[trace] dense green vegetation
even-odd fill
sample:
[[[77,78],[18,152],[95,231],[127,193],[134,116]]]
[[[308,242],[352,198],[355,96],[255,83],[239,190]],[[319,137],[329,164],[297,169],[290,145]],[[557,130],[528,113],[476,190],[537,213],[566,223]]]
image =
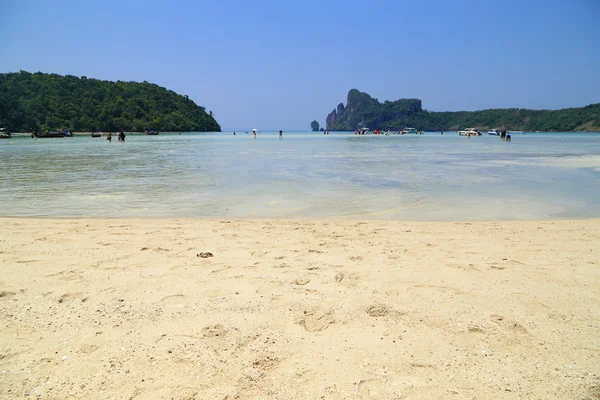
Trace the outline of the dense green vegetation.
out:
[[[148,82],[114,82],[71,76],[62,76],[55,74],[21,72],[17,73],[0,74],[0,127],[4,127],[12,131],[27,131],[31,129],[53,130],[60,129],[76,131],[115,131],[119,130],[132,131],[156,130],[163,131],[220,131],[220,127],[213,117],[212,112],[208,113],[187,97]]]
[[[319,124],[315,119],[313,122],[312,120],[311,127],[312,131],[319,131]]]
[[[453,131],[470,127],[475,127],[481,130],[490,129],[537,131],[600,131],[600,103],[578,108],[573,108],[558,110],[498,109],[492,109],[469,112],[465,111],[457,112],[432,112],[422,109],[421,100],[415,99],[402,99],[391,102],[386,100],[383,104],[366,93],[353,89],[348,94],[347,105],[339,104],[327,118],[327,130],[353,130],[365,127],[372,129],[397,130],[407,127],[413,127],[418,130],[435,131]]]

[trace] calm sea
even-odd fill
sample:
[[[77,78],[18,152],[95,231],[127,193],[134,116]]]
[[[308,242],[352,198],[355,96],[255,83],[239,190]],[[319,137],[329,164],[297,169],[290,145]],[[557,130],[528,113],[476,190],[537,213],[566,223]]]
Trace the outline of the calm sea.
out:
[[[514,134],[511,143],[502,142],[497,136],[460,137],[455,133],[427,133],[422,136],[356,136],[350,133],[284,133],[282,141],[275,132],[259,133],[255,140],[248,134],[238,132],[236,136],[229,133],[162,134],[158,136],[128,135],[125,143],[86,136],[60,139],[36,139],[21,137],[0,141],[0,216],[89,217],[200,217],[225,218],[338,217],[369,219],[422,220],[496,220],[600,217],[600,133],[540,133]]]

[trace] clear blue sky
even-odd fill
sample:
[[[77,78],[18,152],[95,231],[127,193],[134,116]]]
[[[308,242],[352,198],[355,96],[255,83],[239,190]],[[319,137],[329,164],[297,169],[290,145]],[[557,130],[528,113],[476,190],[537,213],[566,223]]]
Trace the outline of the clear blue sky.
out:
[[[116,80],[150,81],[188,96],[214,113],[224,130],[276,129],[307,130],[314,118],[323,126],[326,115],[355,87],[383,101],[407,97],[422,98],[424,108],[434,111],[516,107],[557,109],[600,102],[600,0],[479,0],[367,1],[339,0],[173,1],[0,0],[0,72],[39,71]]]

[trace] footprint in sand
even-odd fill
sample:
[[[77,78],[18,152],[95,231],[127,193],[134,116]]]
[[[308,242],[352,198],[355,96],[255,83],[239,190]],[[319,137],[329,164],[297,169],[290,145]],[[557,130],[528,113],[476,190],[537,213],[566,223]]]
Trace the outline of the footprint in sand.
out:
[[[482,327],[478,325],[473,325],[468,328],[468,331],[471,333],[485,333],[485,329]]]
[[[297,323],[302,326],[309,332],[319,332],[327,329],[330,325],[335,323],[335,319],[331,311],[322,309],[317,307],[312,309],[305,310],[302,317]]]
[[[303,384],[314,381],[316,377],[317,373],[315,371],[306,369],[296,372],[293,377],[295,383],[299,384]]]
[[[512,322],[507,325],[508,329],[515,333],[526,334],[528,333],[528,331],[524,326],[517,322]]]
[[[160,301],[162,302],[170,300],[180,300],[186,296],[182,294],[176,294],[174,295],[170,295],[163,297]]]
[[[73,293],[67,293],[62,295],[58,300],[59,303],[64,303],[64,302],[79,298],[83,295],[82,294],[81,292],[75,292]]]
[[[492,314],[490,317],[492,320],[493,321],[498,323],[504,321],[504,317],[501,315],[496,314]]]
[[[386,316],[390,312],[389,308],[385,305],[380,304],[376,304],[368,307],[367,307],[366,311],[369,316],[374,317],[381,317]]]
[[[160,301],[164,306],[169,307],[177,308],[181,308],[185,307],[186,303],[185,298],[186,300],[186,296],[182,294],[177,294],[173,295],[170,295],[163,297]]]
[[[301,285],[302,286],[308,284],[310,281],[310,279],[305,277],[303,277],[295,279],[294,283],[297,285]]]
[[[215,324],[217,325],[211,325],[207,326],[202,329],[202,334],[204,338],[221,337],[225,336],[227,334],[228,330],[226,327],[220,324]]]
[[[98,350],[99,348],[99,346],[98,345],[90,344],[84,344],[79,348],[79,352],[85,354],[90,354]]]
[[[55,277],[63,281],[71,282],[78,281],[83,281],[82,274],[82,272],[78,272],[74,270],[65,270],[54,274],[44,275],[47,277]]]
[[[270,356],[266,355],[268,356],[262,356],[256,359],[252,362],[252,367],[255,368],[259,369],[264,371],[273,369],[274,368],[280,363],[279,358],[278,358],[274,356]]]
[[[340,273],[343,275],[340,275],[336,274],[335,278],[337,282],[346,287],[354,287],[360,284],[361,282],[361,275],[357,273],[347,273],[349,274]]]
[[[523,334],[527,334],[528,330],[520,323],[514,321],[506,320],[503,316],[495,314],[491,314],[491,320],[497,324],[502,328],[509,331],[516,333]]]
[[[0,291],[0,298],[8,298],[16,295],[16,293],[15,292],[7,291]]]
[[[334,280],[339,283],[340,282],[344,279],[345,275],[343,272],[339,272],[335,275]]]

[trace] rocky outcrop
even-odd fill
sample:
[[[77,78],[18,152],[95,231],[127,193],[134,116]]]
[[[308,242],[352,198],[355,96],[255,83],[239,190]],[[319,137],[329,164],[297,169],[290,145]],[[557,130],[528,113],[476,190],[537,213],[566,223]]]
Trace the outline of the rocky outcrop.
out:
[[[558,110],[497,109],[474,111],[444,112],[432,112],[423,110],[421,99],[401,99],[394,101],[386,101],[382,103],[368,94],[352,88],[348,93],[346,105],[341,103],[326,117],[326,129],[348,131],[366,128],[374,130],[400,130],[406,127],[413,127],[418,130],[435,131],[453,131],[467,127],[475,127],[481,130],[488,129],[539,131],[596,131],[600,129],[600,103],[578,108],[573,108]]]
[[[335,108],[326,118],[326,126],[328,130],[331,129],[335,129],[337,126],[337,113]]]
[[[389,119],[397,119],[413,113],[422,112],[421,101],[417,99],[402,99],[392,102],[381,103],[368,94],[352,88],[348,93],[346,107],[342,102],[326,118],[327,130],[353,130],[367,127],[373,129],[382,129]]]

